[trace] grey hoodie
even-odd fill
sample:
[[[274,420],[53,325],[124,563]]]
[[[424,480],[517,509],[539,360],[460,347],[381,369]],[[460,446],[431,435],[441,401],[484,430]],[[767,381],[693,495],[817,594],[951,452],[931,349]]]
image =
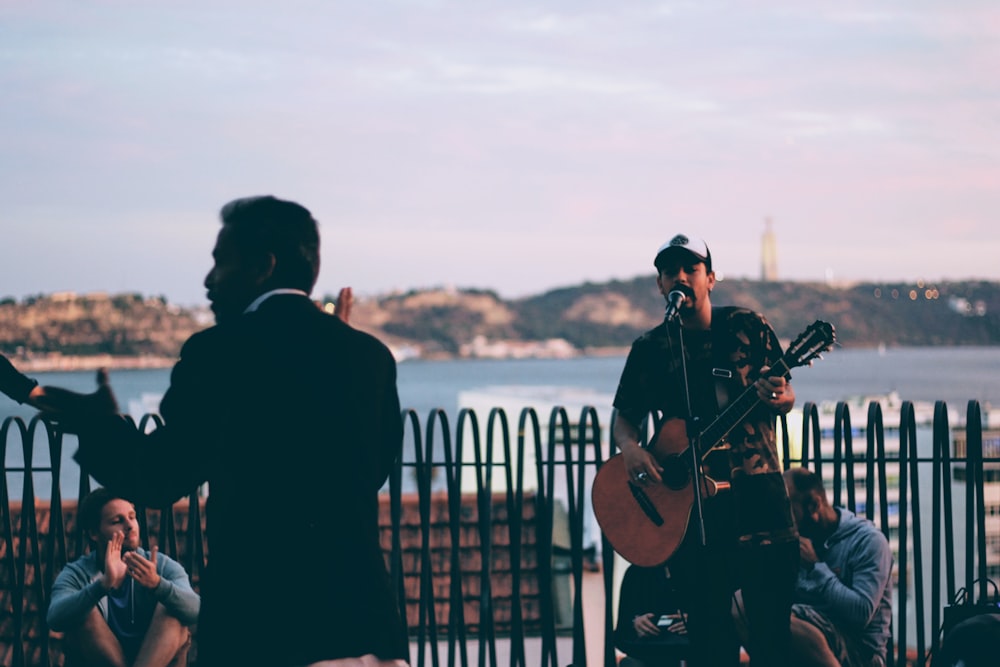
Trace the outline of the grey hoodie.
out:
[[[47,618],[50,630],[63,631],[82,621],[88,612],[96,605],[104,617],[108,617],[107,596],[100,582],[102,573],[95,550],[66,565],[54,582]],[[168,613],[177,618],[185,625],[192,625],[197,621],[200,605],[200,597],[192,590],[187,573],[180,564],[163,554],[157,553],[157,571],[161,578],[159,585],[153,592],[153,598],[164,605]],[[136,552],[148,559],[150,553],[140,547]]]
[[[891,623],[892,605],[891,576],[893,556],[887,539],[871,521],[858,517],[847,509],[838,507],[839,525],[822,547],[815,545],[823,560],[810,567],[803,563],[800,567],[796,590],[796,601],[810,605],[822,612],[848,636],[860,636],[861,643],[873,654],[886,658]]]

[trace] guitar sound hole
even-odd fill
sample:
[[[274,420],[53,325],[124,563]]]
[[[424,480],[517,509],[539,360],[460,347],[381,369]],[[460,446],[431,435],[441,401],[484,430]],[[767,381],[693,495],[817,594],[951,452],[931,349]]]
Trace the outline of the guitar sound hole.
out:
[[[690,476],[687,462],[679,455],[670,455],[662,462],[663,470],[662,476],[664,484],[670,488],[676,490],[682,489],[690,483]]]

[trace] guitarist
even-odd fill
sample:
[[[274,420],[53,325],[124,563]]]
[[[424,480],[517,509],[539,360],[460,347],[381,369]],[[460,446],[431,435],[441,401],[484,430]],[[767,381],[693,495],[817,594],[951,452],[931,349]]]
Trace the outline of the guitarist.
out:
[[[693,654],[691,665],[714,667],[738,664],[740,643],[731,616],[732,594],[742,588],[751,639],[748,649],[754,665],[788,665],[789,617],[799,557],[798,540],[774,440],[776,415],[790,412],[796,397],[785,377],[768,375],[769,368],[783,356],[777,336],[763,316],[742,308],[712,308],[710,296],[716,282],[709,249],[703,240],[680,233],[658,249],[654,261],[659,289],[666,299],[671,291],[680,290],[685,296],[678,309],[692,415],[697,419],[689,425],[688,434],[697,434],[746,388],[754,384],[761,401],[705,461],[705,473],[717,481],[730,481],[731,489],[703,499],[706,546],[701,545],[698,527],[692,523],[668,563],[686,609]],[[640,485],[659,484],[663,470],[656,458],[639,444],[639,428],[650,414],[660,413],[663,419],[687,417],[687,405],[676,320],[649,330],[632,344],[613,403],[618,412],[612,433],[631,481]],[[702,454],[717,443],[700,443]]]

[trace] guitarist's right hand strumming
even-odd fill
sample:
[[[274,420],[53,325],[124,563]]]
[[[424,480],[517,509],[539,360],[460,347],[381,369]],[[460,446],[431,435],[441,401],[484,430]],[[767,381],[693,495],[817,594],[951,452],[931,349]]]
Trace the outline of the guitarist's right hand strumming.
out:
[[[641,446],[638,439],[639,435],[637,428],[626,419],[619,414],[615,422],[613,433],[616,445],[621,452],[630,479],[637,483],[661,482],[662,467],[648,449]]]

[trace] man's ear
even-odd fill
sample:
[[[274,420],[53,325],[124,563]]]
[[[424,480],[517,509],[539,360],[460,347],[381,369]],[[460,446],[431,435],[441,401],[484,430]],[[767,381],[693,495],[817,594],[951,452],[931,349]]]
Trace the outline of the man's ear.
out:
[[[806,513],[810,515],[818,514],[823,505],[826,497],[820,492],[816,490],[811,490],[806,503]]]
[[[658,271],[656,278],[656,283],[661,295],[666,295],[662,279],[662,274]]]
[[[254,268],[254,280],[256,285],[262,285],[268,282],[273,275],[276,265],[276,256],[272,253],[265,253],[259,260]]]

